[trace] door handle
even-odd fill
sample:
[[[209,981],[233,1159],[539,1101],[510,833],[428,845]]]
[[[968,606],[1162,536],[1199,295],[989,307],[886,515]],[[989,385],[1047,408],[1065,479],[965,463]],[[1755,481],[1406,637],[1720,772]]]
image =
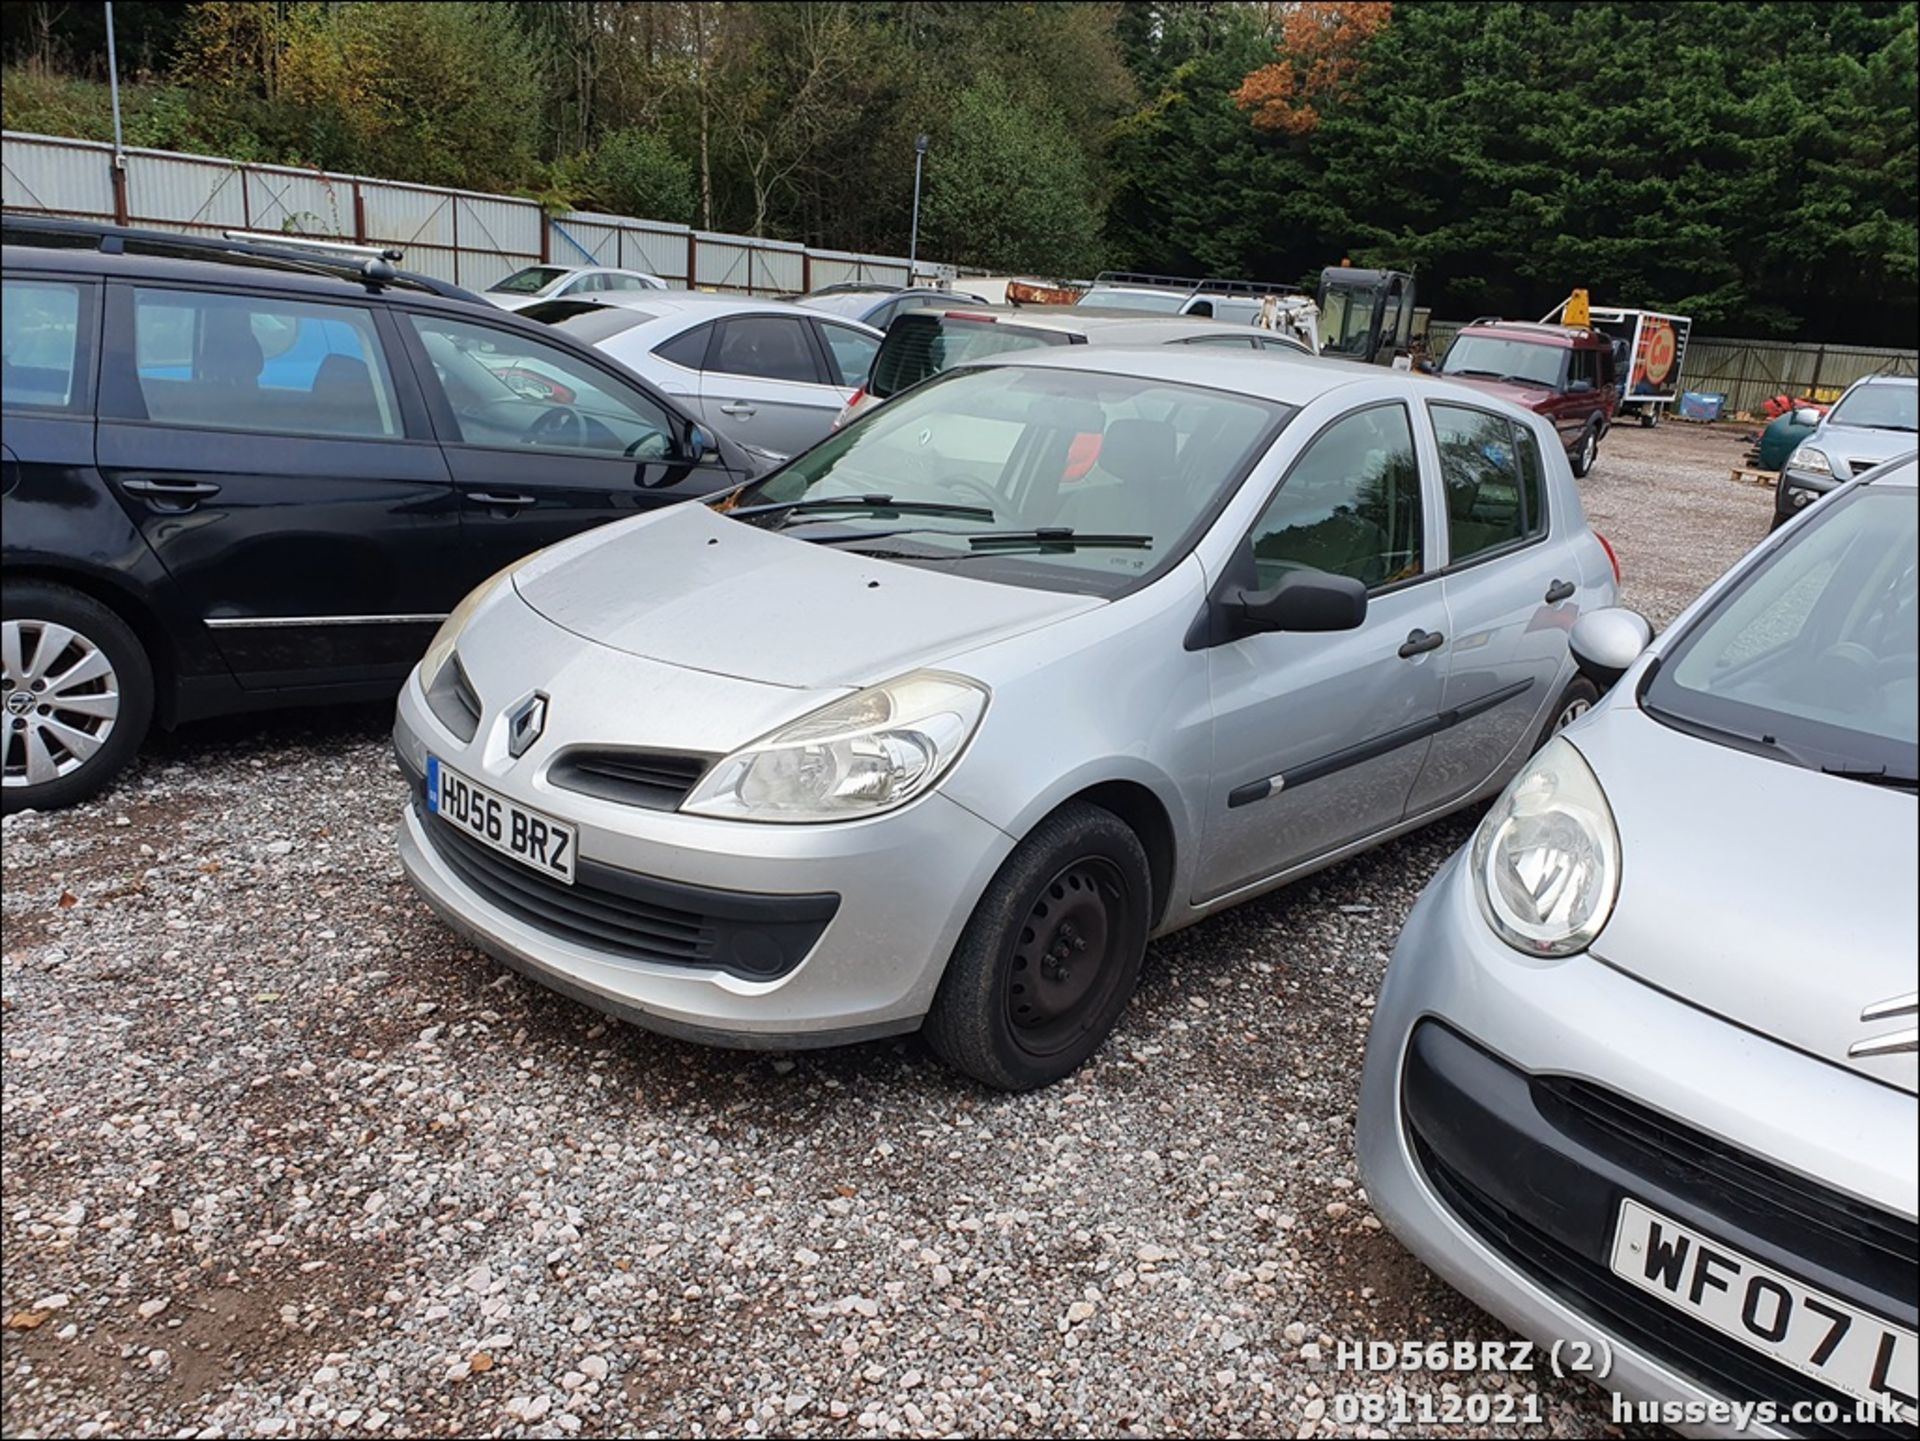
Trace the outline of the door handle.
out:
[[[203,500],[218,494],[221,488],[218,484],[205,481],[163,478],[159,479],[128,479],[120,482],[121,490],[148,501],[154,509],[170,512],[183,512],[192,510]]]
[[[1426,631],[1416,628],[1409,635],[1406,640],[1398,649],[1398,655],[1403,658],[1410,658],[1436,650],[1445,643],[1444,633]]]
[[[519,509],[536,504],[537,497],[531,495],[515,493],[476,492],[467,492],[467,498],[470,503],[487,508],[504,509]]]
[[[1575,594],[1576,587],[1572,583],[1557,579],[1552,582],[1544,597],[1545,603],[1554,604],[1567,599]]]
[[[721,412],[730,416],[749,417],[756,413],[756,407],[744,401],[735,401],[724,404],[719,407]]]

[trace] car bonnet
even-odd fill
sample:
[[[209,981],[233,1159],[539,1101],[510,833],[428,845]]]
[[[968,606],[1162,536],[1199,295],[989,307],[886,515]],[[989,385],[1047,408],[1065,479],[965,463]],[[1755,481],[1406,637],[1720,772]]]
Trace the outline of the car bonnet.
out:
[[[1101,606],[1101,599],[998,584],[807,543],[724,517],[699,504],[686,504],[599,531],[516,573],[515,585],[526,604],[555,624],[605,646],[656,661],[771,684],[810,689],[866,685]]]

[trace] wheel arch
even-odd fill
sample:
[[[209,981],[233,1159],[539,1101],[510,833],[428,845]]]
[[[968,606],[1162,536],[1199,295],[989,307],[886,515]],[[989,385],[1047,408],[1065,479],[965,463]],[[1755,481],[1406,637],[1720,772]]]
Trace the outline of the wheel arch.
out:
[[[1150,900],[1149,930],[1157,930],[1166,917],[1171,901],[1178,848],[1172,819],[1161,799],[1147,786],[1134,780],[1116,779],[1090,784],[1055,805],[1047,815],[1072,802],[1088,803],[1112,813],[1133,830],[1146,853],[1153,890]]]
[[[132,630],[145,651],[153,672],[156,719],[165,727],[173,723],[181,663],[172,635],[139,590],[108,573],[30,560],[16,562],[8,560],[3,579],[8,584],[32,582],[60,586],[78,592],[111,610]]]

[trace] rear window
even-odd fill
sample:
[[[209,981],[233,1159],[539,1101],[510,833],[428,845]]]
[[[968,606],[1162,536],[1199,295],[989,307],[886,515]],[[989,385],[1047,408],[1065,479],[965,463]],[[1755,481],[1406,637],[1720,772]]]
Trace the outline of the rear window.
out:
[[[1033,329],[992,320],[925,312],[908,312],[900,315],[889,329],[876,358],[866,386],[870,395],[882,400],[965,362],[1014,351],[1071,343],[1069,335],[1061,332]]]
[[[584,301],[554,300],[539,302],[518,311],[521,316],[553,327],[587,344],[594,344],[656,317],[653,312],[630,306],[608,305]]]

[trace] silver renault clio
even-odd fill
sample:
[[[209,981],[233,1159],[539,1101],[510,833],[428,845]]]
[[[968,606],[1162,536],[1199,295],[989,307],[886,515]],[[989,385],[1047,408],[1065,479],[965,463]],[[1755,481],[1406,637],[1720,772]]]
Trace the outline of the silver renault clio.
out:
[[[394,741],[415,788],[399,834],[404,867],[431,907],[483,949],[559,990],[654,1029],[729,1045],[792,1048],[923,1029],[939,1055],[990,1086],[1028,1088],[1065,1076],[1097,1047],[1131,997],[1148,941],[1498,790],[1556,726],[1596,698],[1566,646],[1577,616],[1616,599],[1611,553],[1588,526],[1561,448],[1540,419],[1443,382],[1356,365],[1189,350],[1058,348],[946,372],[720,503],[684,505],[566,540],[483,583],[450,617],[403,690]]]
[[[1382,988],[1369,1043],[1357,1140],[1370,1201],[1395,1232],[1442,1276],[1545,1348],[1551,1342],[1638,1407],[1615,1412],[1631,1435],[1665,1423],[1700,1434],[1913,1436],[1920,1397],[1920,1340],[1916,1340],[1920,1122],[1916,997],[1920,664],[1920,507],[1911,457],[1805,511],[1725,576],[1650,647],[1645,622],[1619,609],[1583,616],[1571,640],[1582,663],[1618,680],[1605,701],[1531,760],[1411,912]]]

